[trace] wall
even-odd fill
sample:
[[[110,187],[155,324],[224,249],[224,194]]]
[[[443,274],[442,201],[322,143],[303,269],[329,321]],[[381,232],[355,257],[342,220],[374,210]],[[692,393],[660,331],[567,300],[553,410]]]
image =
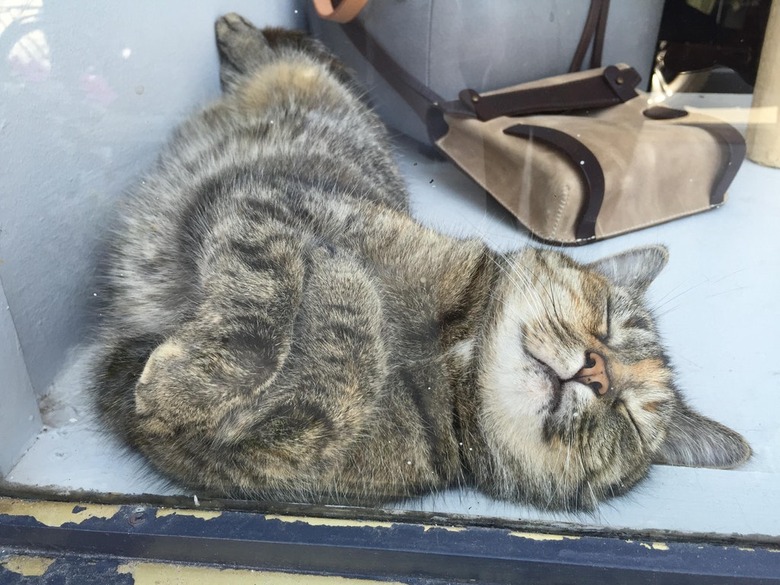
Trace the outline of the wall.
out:
[[[102,2],[96,1],[0,0],[0,243],[0,274],[32,384],[39,395],[44,393],[67,358],[69,349],[83,338],[95,293],[90,286],[97,240],[117,198],[154,159],[157,150],[176,122],[194,107],[218,95],[217,57],[213,37],[213,22],[222,12],[237,11],[259,25],[304,26],[301,3],[290,0],[214,0],[196,3],[187,0]]]
[[[9,307],[0,281],[0,430],[2,436],[0,443],[0,478],[5,477],[18,459],[24,452],[41,426],[41,421],[23,357],[19,345]]]

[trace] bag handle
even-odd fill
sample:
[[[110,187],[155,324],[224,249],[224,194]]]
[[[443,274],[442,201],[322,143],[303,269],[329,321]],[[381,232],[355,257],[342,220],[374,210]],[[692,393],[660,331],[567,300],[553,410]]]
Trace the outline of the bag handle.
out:
[[[344,0],[336,1],[335,6],[333,0],[313,0],[314,7],[319,16],[324,19],[340,23],[345,23],[354,19],[364,7],[368,0]]]
[[[427,126],[430,122],[431,109],[439,109],[449,113],[475,116],[482,121],[505,115],[515,116],[549,112],[606,107],[627,101],[637,95],[635,89],[642,77],[632,68],[619,69],[613,66],[572,79],[562,78],[560,83],[540,88],[516,87],[518,89],[482,95],[468,88],[460,93],[460,101],[446,101],[407,71],[371,37],[359,19],[344,23],[342,28],[352,43],[361,54],[406,102]],[[582,52],[582,57],[575,56],[572,66],[579,66],[589,43],[595,38],[591,65],[601,60],[601,50],[610,0],[591,0],[589,12],[577,52]],[[368,0],[341,0],[335,10],[340,10],[346,4],[345,13],[356,15]],[[323,14],[316,5],[325,4],[324,12],[334,3],[330,0],[313,0],[319,14]]]
[[[518,116],[575,110],[596,109],[607,107],[625,102],[637,96],[636,87],[641,79],[639,73],[631,67],[622,65],[617,66],[611,65],[603,69],[571,74],[562,76],[554,83],[538,86],[533,83],[520,85],[513,89],[481,94],[471,89],[462,90],[459,95],[461,102],[476,114],[477,118],[484,121],[501,116]]]
[[[427,124],[430,111],[444,102],[443,98],[412,75],[393,58],[368,32],[359,20],[354,20],[343,25],[342,29],[353,45],[358,51],[374,68],[382,77],[404,100],[414,111],[423,122]]]

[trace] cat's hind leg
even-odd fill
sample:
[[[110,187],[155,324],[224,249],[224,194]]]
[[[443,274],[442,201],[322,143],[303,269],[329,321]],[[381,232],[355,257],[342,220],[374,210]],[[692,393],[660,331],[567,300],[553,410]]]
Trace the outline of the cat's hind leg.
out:
[[[251,74],[273,57],[273,51],[263,33],[240,15],[234,13],[230,13],[219,18],[215,24],[216,39],[220,62],[220,79],[223,91],[229,91],[242,82],[246,76]]]
[[[353,98],[344,85],[351,85],[351,77],[340,62],[318,41],[301,32],[275,28],[258,29],[241,16],[231,13],[219,18],[215,24],[216,39],[220,60],[220,77],[223,90],[229,94],[237,94],[241,108],[252,112],[265,110],[270,107],[294,104],[300,109],[316,109],[322,106],[342,109],[349,108]]]

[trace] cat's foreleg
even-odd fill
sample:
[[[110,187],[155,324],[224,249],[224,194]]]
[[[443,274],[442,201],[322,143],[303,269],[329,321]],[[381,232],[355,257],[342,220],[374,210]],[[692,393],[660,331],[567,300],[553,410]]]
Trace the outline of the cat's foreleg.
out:
[[[171,416],[189,417],[191,422],[212,418],[223,405],[268,386],[278,374],[290,350],[294,323],[302,298],[306,266],[300,234],[278,221],[241,222],[236,217],[213,226],[213,236],[199,253],[203,256],[198,264],[198,279],[201,299],[193,318],[184,323],[151,353],[136,388],[136,409],[141,417],[169,411]]]
[[[275,252],[243,249],[248,258],[227,264],[230,278],[223,282],[219,276],[211,273],[211,291],[220,293],[205,302],[197,317],[156,349],[149,358],[135,390],[135,407],[143,439],[140,448],[161,470],[187,484],[232,494],[287,493],[329,489],[359,437],[369,431],[385,374],[385,361],[381,339],[379,298],[369,278],[352,260],[337,258],[326,247],[303,251],[300,236],[278,232],[273,237]],[[251,257],[257,260],[253,270],[266,276],[253,282],[251,271],[241,268]]]
[[[313,261],[308,277],[294,346],[279,382],[275,399],[264,402],[260,408],[235,413],[242,423],[231,428],[231,446],[243,449],[248,461],[264,461],[267,482],[283,494],[307,492],[307,499],[315,499],[325,494],[359,491],[365,478],[354,478],[355,469],[346,474],[350,459],[363,443],[362,439],[376,432],[377,420],[382,414],[380,404],[387,373],[387,357],[382,331],[381,303],[375,285],[357,262],[320,248],[312,257]]]

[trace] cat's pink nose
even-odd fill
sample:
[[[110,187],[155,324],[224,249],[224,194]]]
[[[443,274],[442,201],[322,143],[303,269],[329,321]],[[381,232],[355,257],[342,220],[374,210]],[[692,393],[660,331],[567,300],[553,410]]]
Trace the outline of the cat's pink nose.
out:
[[[610,390],[610,382],[607,371],[606,360],[603,356],[593,351],[589,351],[585,353],[586,361],[585,365],[572,379],[576,381],[591,387],[597,395],[604,396]]]

